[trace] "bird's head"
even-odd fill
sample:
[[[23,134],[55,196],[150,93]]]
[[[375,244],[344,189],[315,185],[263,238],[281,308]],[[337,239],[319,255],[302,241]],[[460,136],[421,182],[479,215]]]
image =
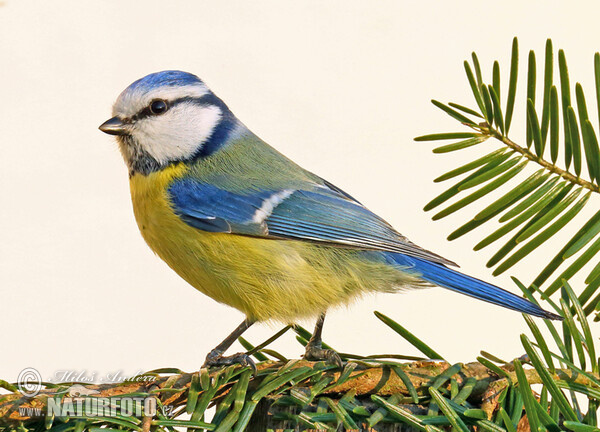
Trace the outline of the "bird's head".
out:
[[[99,129],[107,134],[116,135],[122,153],[131,173],[139,172],[145,174],[158,170],[172,163],[192,160],[197,157],[206,156],[220,147],[240,125],[223,102],[213,94],[207,86],[197,76],[181,71],[163,71],[148,75],[134,82],[119,95],[113,107],[113,117],[101,125]]]

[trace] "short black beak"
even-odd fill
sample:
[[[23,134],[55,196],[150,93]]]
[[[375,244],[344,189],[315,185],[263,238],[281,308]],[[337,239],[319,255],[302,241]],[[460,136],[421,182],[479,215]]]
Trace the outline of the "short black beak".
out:
[[[126,129],[126,125],[117,117],[113,117],[102,124],[98,128],[103,132],[112,135],[125,135],[128,133]]]

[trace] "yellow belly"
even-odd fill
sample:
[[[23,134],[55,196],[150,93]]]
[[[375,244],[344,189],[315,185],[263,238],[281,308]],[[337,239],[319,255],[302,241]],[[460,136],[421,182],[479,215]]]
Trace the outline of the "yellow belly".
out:
[[[225,233],[212,233],[199,230],[184,223],[174,213],[168,200],[167,189],[173,179],[184,174],[187,168],[181,164],[144,176],[137,174],[130,179],[131,194],[136,221],[146,242],[170,267],[195,288],[217,301],[239,309],[252,319],[260,321],[271,320],[291,322],[298,318],[313,316],[325,311],[330,307],[345,303],[367,292],[380,291],[392,291],[407,285],[420,285],[417,279],[359,251],[318,245],[300,241],[264,239]]]

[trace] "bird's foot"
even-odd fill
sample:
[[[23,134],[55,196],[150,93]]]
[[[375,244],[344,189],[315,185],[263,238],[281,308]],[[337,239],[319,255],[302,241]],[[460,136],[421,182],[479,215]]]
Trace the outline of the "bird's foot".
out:
[[[343,363],[341,358],[337,352],[331,349],[324,349],[315,346],[307,345],[306,350],[304,355],[304,359],[310,361],[324,361],[330,364],[336,365],[341,368],[343,367]]]
[[[238,364],[245,367],[250,367],[255,374],[257,370],[254,362],[248,354],[242,353],[237,353],[230,356],[223,356],[223,352],[219,350],[213,349],[207,356],[203,367],[220,366],[227,366],[231,365]]]

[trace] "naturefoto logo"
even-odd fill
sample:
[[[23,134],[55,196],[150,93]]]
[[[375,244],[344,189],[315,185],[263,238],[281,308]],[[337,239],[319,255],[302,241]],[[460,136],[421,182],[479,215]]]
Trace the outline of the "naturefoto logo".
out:
[[[73,384],[65,390],[61,391],[46,399],[47,407],[46,412],[36,408],[24,408],[22,415],[30,417],[41,416],[68,417],[110,417],[123,416],[130,417],[155,416],[157,412],[157,402],[155,397],[99,397],[100,391],[81,384]],[[26,368],[19,374],[17,385],[20,392],[29,399],[38,395],[43,386],[42,377],[35,368]],[[163,415],[168,415],[172,407],[168,406],[162,406]]]
[[[112,417],[121,416],[130,417],[155,416],[157,411],[157,403],[155,397],[95,397],[91,395],[99,393],[97,390],[88,389],[81,385],[75,385],[68,389],[68,394],[78,394],[81,396],[54,397],[47,400],[47,416],[66,417],[76,416],[79,417]]]

